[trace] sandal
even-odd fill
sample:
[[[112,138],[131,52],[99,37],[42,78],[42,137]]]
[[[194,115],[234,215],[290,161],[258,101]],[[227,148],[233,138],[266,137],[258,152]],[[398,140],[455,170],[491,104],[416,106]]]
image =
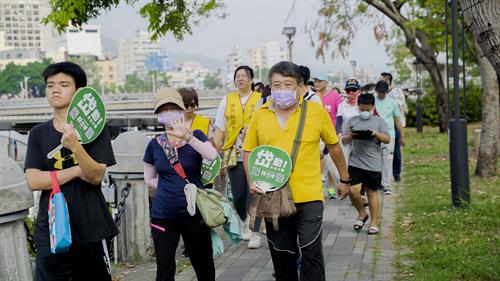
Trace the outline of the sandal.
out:
[[[370,227],[368,231],[368,235],[375,235],[379,233],[379,229],[377,227],[373,226],[371,227]]]
[[[357,218],[354,224],[354,229],[356,232],[360,232],[363,227],[368,219],[369,217],[367,214],[363,219]]]

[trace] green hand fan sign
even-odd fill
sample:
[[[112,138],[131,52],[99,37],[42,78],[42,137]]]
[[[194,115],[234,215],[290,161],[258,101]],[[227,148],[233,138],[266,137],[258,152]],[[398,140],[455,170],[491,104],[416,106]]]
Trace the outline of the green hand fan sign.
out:
[[[105,126],[106,112],[104,104],[101,99],[96,90],[90,87],[85,87],[78,90],[73,97],[69,106],[66,118],[66,123],[72,124],[78,138],[82,144],[86,144],[95,140],[101,133]],[[60,145],[46,155],[50,159],[63,147]]]
[[[255,148],[251,153],[249,159],[249,171],[251,180],[255,183],[256,186],[265,192],[269,192],[277,190],[284,186],[290,176],[292,169],[292,162],[290,157],[287,152],[277,147],[263,145]]]
[[[219,155],[215,160],[211,161],[205,159],[204,158],[202,162],[201,173],[201,180],[203,185],[205,185],[209,183],[214,180],[217,175],[219,174],[221,167],[221,159]]]

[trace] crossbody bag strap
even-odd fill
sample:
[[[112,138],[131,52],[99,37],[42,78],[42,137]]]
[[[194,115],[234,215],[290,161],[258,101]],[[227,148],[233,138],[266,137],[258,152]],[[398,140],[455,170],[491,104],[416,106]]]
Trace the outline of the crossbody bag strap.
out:
[[[307,111],[307,103],[309,103],[305,100],[303,100],[302,107],[299,119],[299,123],[298,127],[294,141],[291,157],[292,165],[292,172],[295,167],[296,157],[297,159],[298,152],[300,145],[304,128]]]
[[[158,142],[163,149],[167,158],[169,161],[172,167],[178,175],[189,183],[188,177],[187,176],[182,166],[178,157],[178,155],[174,148],[172,147],[165,133],[156,138]]]

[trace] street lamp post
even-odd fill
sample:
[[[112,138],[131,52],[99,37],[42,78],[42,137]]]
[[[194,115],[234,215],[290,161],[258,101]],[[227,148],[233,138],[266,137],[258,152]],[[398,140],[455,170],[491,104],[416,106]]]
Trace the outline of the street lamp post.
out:
[[[289,54],[289,60],[291,63],[292,59],[292,49],[293,43],[294,43],[292,39],[296,32],[296,27],[284,27],[282,33],[283,35],[287,36],[288,39],[287,42]]]
[[[353,71],[352,76],[355,77],[356,77],[356,68],[357,64],[356,60],[351,60],[350,63]]]
[[[467,206],[470,201],[469,186],[468,156],[467,137],[467,124],[466,119],[460,118],[459,73],[458,50],[458,7],[457,0],[451,0],[452,16],[452,59],[453,89],[454,105],[453,116],[449,121],[449,139],[450,161],[452,204],[456,207],[460,207]],[[448,5],[448,1],[446,1],[446,6]],[[451,103],[448,105],[451,107]]]
[[[416,127],[417,133],[421,133],[423,130],[423,111],[421,101],[422,90],[420,86],[420,81],[421,77],[420,76],[421,67],[422,62],[420,58],[417,58],[413,63],[415,66],[415,84],[417,97],[416,110]]]

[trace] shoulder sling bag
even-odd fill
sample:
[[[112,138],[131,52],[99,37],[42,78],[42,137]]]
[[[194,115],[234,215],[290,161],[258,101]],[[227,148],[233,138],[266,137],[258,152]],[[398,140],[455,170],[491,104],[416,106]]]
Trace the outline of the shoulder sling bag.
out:
[[[250,216],[250,225],[253,226],[255,222],[255,217],[261,217],[268,221],[272,221],[274,230],[279,231],[278,219],[282,217],[289,217],[297,212],[293,199],[288,181],[283,187],[275,191],[263,194],[259,193],[254,194],[252,203],[249,210]],[[307,101],[303,99],[302,109],[300,115],[298,128],[295,137],[291,155],[292,165],[292,172],[295,167],[295,163],[300,145],[304,128],[307,111]]]

